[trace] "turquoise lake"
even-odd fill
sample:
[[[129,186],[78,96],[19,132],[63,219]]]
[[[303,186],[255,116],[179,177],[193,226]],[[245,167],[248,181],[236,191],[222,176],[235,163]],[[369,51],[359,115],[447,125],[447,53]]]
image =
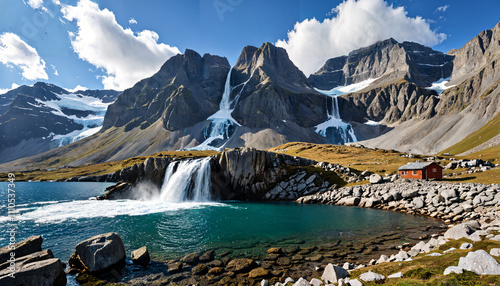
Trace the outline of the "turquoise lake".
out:
[[[324,205],[302,205],[291,202],[287,203],[212,202],[198,203],[191,202],[177,203],[168,203],[156,200],[146,201],[123,200],[117,201],[96,201],[89,198],[102,194],[109,183],[22,182],[16,182],[17,216],[19,230],[16,237],[18,241],[32,235],[42,235],[44,239],[43,248],[50,248],[56,257],[66,262],[77,243],[95,235],[108,232],[117,232],[121,237],[128,252],[147,244],[153,257],[157,259],[173,258],[188,253],[209,249],[221,251],[229,250],[236,254],[259,255],[270,246],[326,244],[335,239],[351,240],[392,230],[430,225],[435,225],[436,221],[428,218],[378,210]],[[5,227],[8,221],[7,212],[7,183],[0,183],[0,222]],[[8,244],[8,234],[5,230],[0,233],[0,246]]]

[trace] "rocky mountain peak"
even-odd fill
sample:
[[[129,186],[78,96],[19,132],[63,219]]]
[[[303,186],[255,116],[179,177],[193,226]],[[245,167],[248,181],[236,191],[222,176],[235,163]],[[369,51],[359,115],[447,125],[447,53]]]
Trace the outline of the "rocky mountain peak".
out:
[[[245,47],[236,64],[234,70],[238,72],[236,85],[237,84],[247,81],[252,77],[258,77],[259,82],[270,80],[287,89],[294,92],[315,92],[310,85],[306,77],[293,63],[290,59],[285,49],[277,47],[267,41],[258,49],[254,47],[250,46]]]
[[[104,122],[103,129],[127,125],[127,131],[137,127],[145,128],[162,117],[165,129],[172,131],[186,128],[206,119],[210,115],[216,112],[223,93],[225,80],[230,67],[228,60],[224,57],[205,54],[203,57],[195,51],[187,49],[184,54],[175,55],[165,62],[158,73],[147,79],[140,81],[131,88],[126,90],[118,98],[115,103],[109,106]]]
[[[409,42],[399,43],[392,38],[378,42],[370,46],[361,48],[353,51],[346,56],[329,59],[321,69],[309,77],[310,83],[315,87],[324,90],[329,90],[336,87],[358,83],[370,79],[374,79],[383,77],[385,82],[392,82],[402,79],[412,82],[420,86],[429,86],[434,82],[442,78],[448,77],[452,70],[453,66],[453,56],[447,55],[424,46],[417,43]]]

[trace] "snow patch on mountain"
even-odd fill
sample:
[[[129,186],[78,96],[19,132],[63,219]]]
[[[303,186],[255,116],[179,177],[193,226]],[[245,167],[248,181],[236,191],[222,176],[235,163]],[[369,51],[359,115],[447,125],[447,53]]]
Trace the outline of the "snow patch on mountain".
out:
[[[447,78],[442,78],[439,80],[433,83],[432,83],[431,87],[426,88],[430,90],[435,90],[439,95],[446,90],[455,86],[456,85],[447,86],[451,78],[449,77]]]
[[[315,89],[319,92],[329,96],[338,96],[346,94],[360,91],[364,89],[369,86],[379,78],[375,78],[377,79],[369,79],[358,83],[345,86],[339,86],[334,88],[330,90],[323,90]]]
[[[54,115],[65,117],[79,124],[83,125],[83,129],[79,130],[75,130],[66,134],[54,134],[51,139],[56,142],[56,145],[61,146],[69,144],[81,139],[92,135],[96,133],[101,129],[107,108],[113,102],[105,103],[100,99],[76,93],[72,93],[70,94],[56,94],[57,100],[44,101],[36,98],[37,105],[30,104],[36,106],[42,106],[49,107]],[[87,116],[80,116],[70,113],[80,111]]]

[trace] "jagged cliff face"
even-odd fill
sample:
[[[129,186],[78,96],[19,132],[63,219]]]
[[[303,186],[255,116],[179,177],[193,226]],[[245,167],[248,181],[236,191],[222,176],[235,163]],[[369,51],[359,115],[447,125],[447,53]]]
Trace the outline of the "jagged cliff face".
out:
[[[453,78],[456,82],[460,82],[473,74],[499,57],[500,53],[500,22],[493,29],[484,31],[475,37],[461,48],[457,50],[450,50],[447,54],[455,57],[454,63]]]
[[[103,128],[118,127],[125,126],[126,131],[131,130],[136,127],[146,128],[161,118],[165,130],[173,131],[189,127],[205,119],[218,110],[218,105],[224,89],[224,82],[230,67],[226,58],[206,54],[202,57],[194,51],[186,50],[185,55],[177,55],[168,60],[162,67],[159,72],[152,77],[139,82],[133,87],[125,91],[109,109],[106,115]]]
[[[373,45],[353,51],[347,56],[338,57],[328,60],[322,68],[317,72],[309,77],[309,80],[314,87],[323,90],[329,90],[336,87],[358,83],[365,80],[383,77],[387,83],[396,79],[404,79],[420,86],[429,86],[434,82],[441,78],[445,78],[449,76],[453,68],[453,56],[444,54],[419,44],[409,42],[399,43],[393,39],[388,40],[379,42]]]
[[[428,119],[436,114],[435,108],[438,100],[434,92],[417,86],[417,85],[403,81],[403,82],[375,88],[365,92],[355,93],[341,98],[340,102],[342,118],[348,121],[352,121],[362,123],[370,120],[378,122],[384,122],[388,124],[405,121],[413,119]]]
[[[233,91],[233,97],[238,97],[233,116],[240,124],[252,128],[268,128],[272,126],[281,125],[285,122],[293,123],[305,128],[310,128],[326,120],[325,96],[320,94],[314,90],[303,73],[292,63],[284,49],[275,47],[269,42],[258,48],[252,47],[245,47],[233,70],[234,78],[231,85],[235,87]]]

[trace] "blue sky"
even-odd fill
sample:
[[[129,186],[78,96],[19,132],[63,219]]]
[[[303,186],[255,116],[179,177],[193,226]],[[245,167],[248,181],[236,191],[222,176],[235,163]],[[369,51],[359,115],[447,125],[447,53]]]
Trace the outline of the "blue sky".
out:
[[[6,90],[13,86],[45,81],[67,88],[73,88],[78,85],[93,89],[111,88],[122,89],[132,86],[137,80],[151,75],[171,56],[188,48],[203,54],[208,53],[227,57],[231,64],[235,63],[243,47],[247,45],[259,46],[265,42],[271,42],[286,48],[292,59],[307,75],[316,70],[326,59],[346,53],[352,49],[392,36],[399,40],[414,40],[443,52],[460,47],[483,30],[491,28],[500,21],[500,1],[494,0],[467,1],[463,0],[349,0],[343,4],[338,0],[320,0],[316,1],[296,0],[151,0],[141,1],[121,0],[1,0],[0,5],[0,89]],[[357,11],[364,8],[364,12]]]

